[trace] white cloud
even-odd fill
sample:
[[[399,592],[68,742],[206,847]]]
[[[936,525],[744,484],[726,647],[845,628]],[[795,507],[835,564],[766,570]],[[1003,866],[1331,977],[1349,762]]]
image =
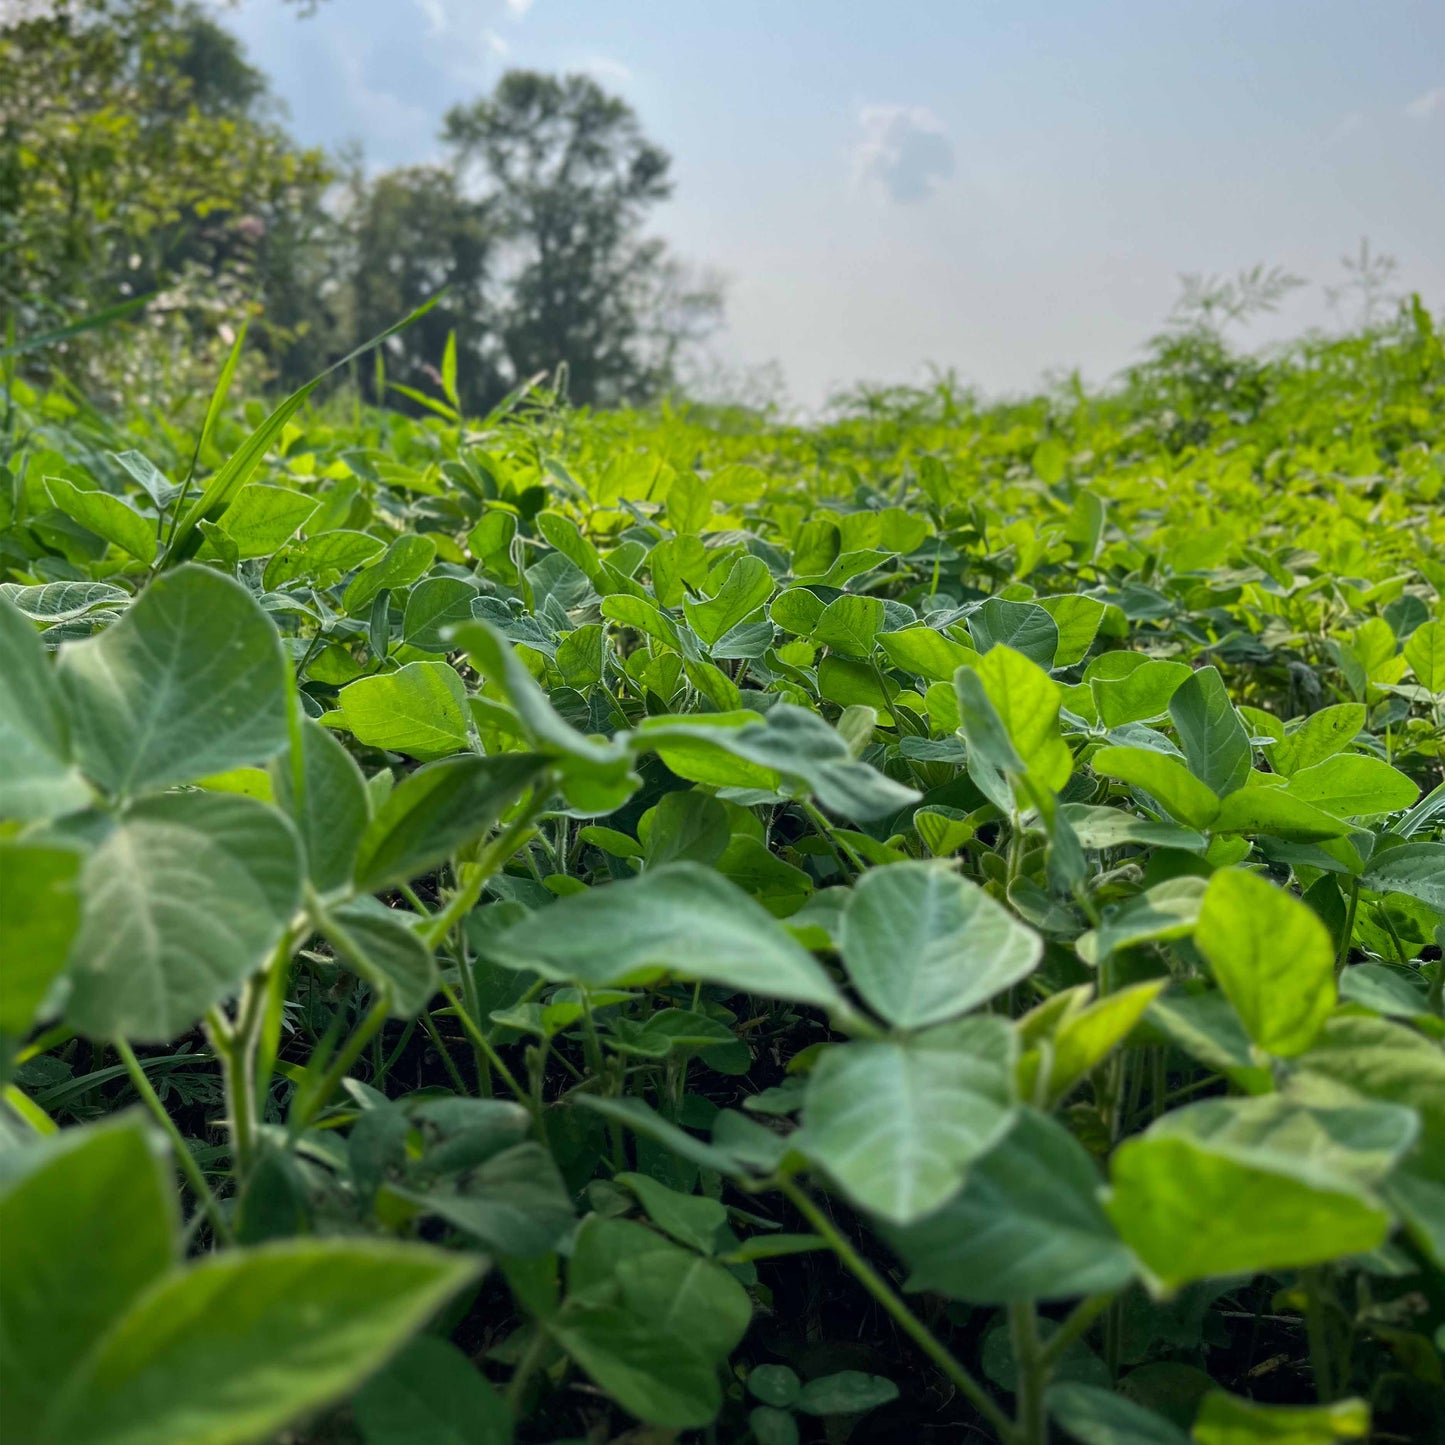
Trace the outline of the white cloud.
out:
[[[941,182],[953,177],[955,166],[953,146],[941,121],[925,107],[896,105],[865,106],[858,117],[863,134],[853,151],[856,179],[880,186],[893,201],[906,204],[921,201],[931,196]]]
[[[497,31],[476,24],[475,5],[468,0],[412,0],[426,21],[425,39],[429,50],[436,52],[436,63],[449,73],[473,85],[487,86],[495,76],[490,61],[510,55],[510,45]],[[510,2],[507,9],[515,10]]]
[[[1404,106],[1404,113],[1412,119],[1423,122],[1428,120],[1437,112],[1445,111],[1445,86],[1431,88]]]
[[[584,61],[580,68],[600,82],[616,84],[624,84],[632,79],[632,70],[620,61],[604,56],[593,56]]]
[[[505,0],[507,10],[516,18],[521,19],[530,9],[534,0]]]

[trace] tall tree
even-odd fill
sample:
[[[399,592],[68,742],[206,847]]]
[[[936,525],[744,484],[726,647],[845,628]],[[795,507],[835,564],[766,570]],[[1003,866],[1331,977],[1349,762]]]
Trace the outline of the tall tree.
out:
[[[583,74],[559,77],[517,70],[504,75],[490,96],[447,113],[444,131],[464,184],[482,196],[499,247],[494,302],[496,332],[512,381],[567,363],[570,396],[587,404],[643,399],[669,380],[670,346],[658,346],[657,326],[680,294],[663,246],[642,235],[647,211],[670,194],[669,156],[645,137],[632,107]],[[721,309],[716,291],[692,287],[687,326],[694,332]]]

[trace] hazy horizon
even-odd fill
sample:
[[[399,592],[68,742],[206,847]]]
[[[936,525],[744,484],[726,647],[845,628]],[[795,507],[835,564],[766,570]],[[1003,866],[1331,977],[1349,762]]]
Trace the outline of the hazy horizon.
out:
[[[1363,236],[1399,263],[1394,289],[1445,304],[1445,5],[1398,0],[1370,8],[1340,0],[1153,6],[1140,1],[958,5],[922,0],[904,8],[821,0],[656,7],[633,0],[329,0],[308,20],[280,0],[245,0],[220,12],[273,83],[299,140],[334,147],[358,141],[373,168],[423,161],[437,155],[436,130],[446,106],[484,92],[508,66],[591,73],[635,106],[648,133],[674,155],[675,197],[657,210],[653,226],[685,259],[729,277],[728,327],[712,348],[730,368],[778,363],[793,401],[810,408],[837,384],[919,379],[931,363],[992,394],[1008,394],[1073,368],[1099,382],[1133,360],[1170,311],[1182,272],[1229,273],[1258,262],[1285,267],[1313,283],[1239,336],[1252,345],[1337,322],[1322,291]]]

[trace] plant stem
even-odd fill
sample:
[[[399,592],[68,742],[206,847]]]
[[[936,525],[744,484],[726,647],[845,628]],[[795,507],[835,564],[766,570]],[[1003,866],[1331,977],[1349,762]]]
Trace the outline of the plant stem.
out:
[[[545,1329],[539,1324],[534,1326],[534,1332],[507,1386],[505,1399],[514,1416],[520,1418],[524,1411],[526,1388],[547,1356],[551,1341]]]
[[[1074,1343],[1084,1336],[1100,1315],[1108,1309],[1115,1299],[1114,1294],[1100,1294],[1085,1298],[1065,1318],[1046,1342],[1041,1343],[1038,1352],[1039,1363],[1044,1370],[1051,1370]]]
[[[150,1082],[136,1055],[126,1041],[117,1038],[115,1046],[130,1079],[146,1108],[170,1139],[174,1153],[176,1166],[195,1196],[198,1205],[208,1218],[218,1239],[229,1241],[231,1237],[230,1229],[195,1157]]]
[[[293,1140],[299,1136],[326,1104],[372,1038],[383,1026],[390,1011],[391,1003],[389,991],[382,989],[345,1046],[338,1054],[314,1090],[308,1092],[303,1102],[299,1098],[294,1105],[288,1131]]]
[[[997,1432],[1001,1440],[1011,1442],[1015,1439],[1013,1425],[981,1384],[911,1311],[801,1187],[788,1178],[779,1178],[778,1187],[824,1241],[844,1266],[903,1331],[960,1391]]]
[[[1335,963],[1335,972],[1337,979],[1347,963],[1352,944],[1360,887],[1359,878],[1352,879],[1346,917]]]
[[[232,1172],[238,1182],[248,1173],[254,1149],[256,1127],[254,1090],[251,1078],[248,1042],[237,1029],[233,1029],[219,1008],[214,1006],[207,1014],[207,1024],[212,1043],[222,1065],[224,1093],[232,1138],[233,1157]]]
[[[1040,1352],[1035,1305],[1031,1301],[1008,1305],[1009,1329],[1017,1380],[1014,1440],[1017,1445],[1045,1445],[1044,1387],[1049,1375]]]
[[[493,1045],[469,1014],[451,986],[443,985],[442,992],[452,1006],[460,1023],[470,1039],[485,1056],[491,1066],[503,1080],[516,1099],[531,1108],[533,1102],[528,1092],[520,1085],[511,1071],[497,1053]]]
[[[1318,1401],[1322,1405],[1330,1403],[1334,1398],[1331,1358],[1322,1294],[1323,1278],[1321,1269],[1311,1268],[1302,1273],[1302,1282],[1305,1294],[1305,1315],[1310,1363]]]

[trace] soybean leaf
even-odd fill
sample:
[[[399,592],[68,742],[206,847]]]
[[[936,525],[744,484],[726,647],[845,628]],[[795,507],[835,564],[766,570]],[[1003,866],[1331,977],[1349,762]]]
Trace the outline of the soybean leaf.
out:
[[[434,1336],[422,1335],[411,1342],[401,1353],[366,1382],[351,1403],[366,1445],[510,1445],[514,1421],[509,1407],[481,1373],[455,1345]]]
[[[1419,788],[1410,778],[1380,759],[1352,754],[1338,757],[1296,772],[1290,779],[1288,789],[1291,794],[1339,817],[1350,818],[1402,810],[1412,805],[1419,796]]]
[[[1008,646],[1044,669],[1052,668],[1060,639],[1059,628],[1047,610],[1035,603],[1010,601],[999,598],[990,598],[968,617],[968,629],[975,648],[982,655],[998,645]]]
[[[64,968],[80,921],[80,902],[76,886],[81,860],[77,851],[11,839],[0,839],[0,899],[6,900],[0,912],[0,957],[4,967],[3,987],[0,991],[0,1034],[22,1036],[28,1032],[51,987]]]
[[[157,549],[156,522],[144,517],[122,498],[100,490],[83,490],[72,482],[58,477],[45,478],[45,485],[55,506],[88,530],[103,538],[147,566],[154,561]]]
[[[58,688],[43,646],[32,623],[7,599],[0,596],[0,817],[25,820],[57,816],[86,807],[91,792],[71,760],[69,729]]]
[[[458,752],[467,746],[469,737],[466,692],[460,676],[446,662],[412,662],[391,673],[358,679],[341,690],[338,701],[343,720],[360,742],[428,761]]]
[[[300,722],[300,777],[292,751],[271,760],[269,771],[275,803],[289,816],[301,842],[311,883],[319,892],[329,892],[350,882],[358,841],[370,818],[370,803],[365,781],[356,762],[332,733],[308,717]]]
[[[1192,829],[1206,829],[1213,823],[1220,810],[1220,799],[1177,759],[1166,754],[1133,747],[1106,747],[1093,754],[1089,761],[1095,773],[1125,782],[1144,791],[1172,816]]]
[[[638,877],[574,894],[511,927],[487,947],[490,955],[511,967],[532,969],[545,977],[593,987],[646,981],[667,971],[734,989],[836,1009],[843,1006],[841,995],[821,967],[761,906],[734,885],[702,865],[682,861],[651,869]]]
[[[1371,1427],[1370,1407],[1364,1399],[1349,1398],[1315,1406],[1271,1405],[1213,1390],[1204,1397],[1195,1420],[1193,1438],[1197,1445],[1335,1445],[1341,1441],[1366,1439]]]
[[[1251,768],[1251,750],[1248,731],[1234,708],[1217,667],[1200,668],[1174,690],[1168,708],[1191,772],[1221,798],[1242,786]]]
[[[1190,1445],[1189,1437],[1170,1420],[1111,1390],[1076,1382],[1061,1382],[1050,1386],[1045,1398],[1049,1414],[1057,1424],[1082,1445]]]
[[[1359,733],[1366,721],[1366,710],[1363,704],[1350,703],[1330,706],[1308,716],[1283,738],[1268,749],[1268,756],[1275,771],[1288,776],[1320,764],[1343,750]]]
[[[166,1042],[191,1026],[206,1009],[231,994],[267,960],[290,923],[300,898],[301,862],[296,834],[275,810],[245,797],[207,793],[179,793],[149,797],[133,806],[85,861],[82,876],[83,914],[69,969],[73,987],[65,1016],[72,1026],[90,1037]]]
[[[1211,879],[1199,912],[1194,941],[1209,962],[1217,981],[1257,1046],[1280,1057],[1293,1057],[1307,1050],[1335,1003],[1334,952],[1327,929],[1310,907],[1254,874],[1236,869],[1221,869]]]
[[[1417,899],[1437,912],[1445,913],[1445,843],[1427,843],[1409,844],[1383,852],[1370,862],[1360,879],[1364,886],[1376,892],[1400,892]]]
[[[381,1363],[444,1302],[478,1273],[472,1259],[415,1245],[376,1241],[315,1239],[230,1251],[166,1277],[135,1303],[95,1348],[76,1378],[54,1398],[37,1445],[138,1445],[162,1439],[181,1445],[237,1445],[270,1435],[301,1414],[341,1397]]]
[[[1133,1263],[1097,1199],[1099,1181],[1093,1161],[1067,1130],[1045,1114],[1023,1109],[1005,1135],[970,1166],[963,1189],[937,1211],[906,1226],[885,1228],[884,1233],[910,1267],[909,1289],[934,1291],[978,1304],[1003,1304],[1037,1299],[1050,1300],[1119,1290],[1133,1275]]]
[[[689,625],[700,640],[709,646],[762,608],[773,592],[773,580],[765,563],[751,555],[743,555],[736,560],[718,592],[712,597],[701,601],[685,598],[682,606]]]
[[[112,794],[189,781],[243,765],[261,763],[287,744],[286,662],[278,634],[261,608],[239,584],[204,567],[189,564],[153,582],[119,621],[97,636],[63,647],[58,672],[68,702],[76,756],[85,773]]]
[[[901,1028],[920,1028],[972,1010],[1028,975],[1042,956],[1042,940],[974,884],[937,865],[907,862],[867,871],[851,891],[843,917],[840,947],[850,979],[867,1003],[889,1022]]]
[[[138,1114],[131,1113],[88,1127],[70,1129],[41,1145],[11,1155],[17,1167],[0,1194],[0,1297],[6,1327],[0,1331],[0,1361],[6,1385],[5,1431],[38,1440],[41,1418],[70,1384],[86,1352],[176,1260],[174,1195],[160,1152]]]
[[[1105,1208],[1122,1238],[1143,1264],[1159,1292],[1168,1292],[1194,1280],[1302,1267],[1378,1248],[1389,1232],[1391,1218],[1383,1208],[1352,1188],[1326,1188],[1288,1173],[1259,1167],[1185,1138],[1151,1132],[1120,1144],[1111,1161],[1112,1186]]]
[[[824,1170],[856,1204],[892,1223],[907,1224],[939,1208],[962,1183],[967,1166],[995,1142],[1011,1122],[1011,1034],[1002,1019],[981,1017],[939,1026],[905,1041],[864,1041],[831,1047],[825,1052],[808,1083],[803,1128],[793,1141],[812,1162]]]
[[[447,858],[455,849],[485,833],[538,776],[544,761],[530,753],[505,753],[486,756],[467,754],[443,759],[418,769],[397,786],[371,820],[357,845],[355,876],[357,889],[369,893],[414,879]]]

